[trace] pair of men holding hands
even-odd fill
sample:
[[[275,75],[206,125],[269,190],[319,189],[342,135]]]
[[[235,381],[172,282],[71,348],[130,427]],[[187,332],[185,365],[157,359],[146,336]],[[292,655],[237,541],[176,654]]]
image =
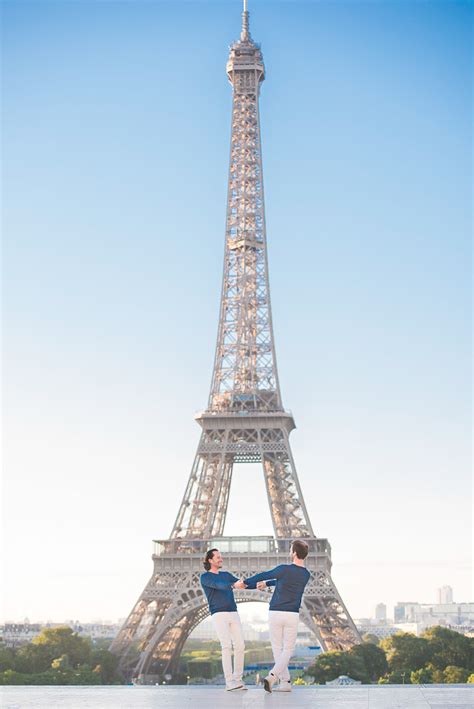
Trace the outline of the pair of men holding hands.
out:
[[[222,651],[222,662],[227,691],[246,690],[242,677],[244,666],[244,641],[241,624],[233,592],[244,588],[262,590],[271,586],[275,587],[269,606],[269,629],[274,661],[274,667],[264,679],[264,687],[267,692],[278,691],[291,692],[291,686],[288,662],[293,653],[296,641],[301,601],[305,587],[310,577],[304,561],[308,554],[308,545],[301,538],[291,543],[291,564],[282,564],[268,571],[257,574],[246,579],[239,579],[229,572],[221,570],[223,565],[222,556],[218,549],[210,549],[206,554],[203,562],[205,570],[200,579],[209,604],[209,608]],[[235,663],[232,666],[232,649]]]

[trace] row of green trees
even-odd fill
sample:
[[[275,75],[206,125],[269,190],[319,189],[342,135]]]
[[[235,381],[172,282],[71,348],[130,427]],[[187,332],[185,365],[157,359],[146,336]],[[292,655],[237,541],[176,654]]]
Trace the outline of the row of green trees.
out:
[[[364,683],[454,683],[474,682],[474,639],[439,626],[429,629],[420,637],[407,633],[398,633],[381,641],[373,636],[366,636],[365,641],[346,652],[328,652],[320,655],[306,673],[316,682],[322,684],[344,674]],[[80,637],[70,627],[46,628],[29,644],[14,650],[0,646],[0,685],[23,684],[55,684],[59,685],[78,684],[121,684],[123,680],[117,670],[117,658],[106,649],[94,646],[89,638]],[[185,647],[181,660],[183,678],[186,682],[186,676],[211,678],[221,672],[220,648],[217,642],[210,642],[208,647],[193,646],[192,641]],[[246,653],[247,663],[270,660],[270,645],[252,642]]]
[[[107,650],[94,647],[90,639],[80,636],[67,626],[62,627],[46,628],[28,644],[14,650],[0,645],[0,685],[73,685],[82,685],[119,684],[123,681],[117,671],[117,658]]]
[[[374,636],[365,636],[365,642],[346,652],[328,652],[319,656],[314,664],[308,670],[308,674],[313,677],[315,682],[323,684],[342,675],[347,675],[364,683],[392,683],[396,684],[439,683],[474,683],[474,640],[449,629],[438,626],[427,629],[419,638],[410,633],[398,633],[380,641]]]

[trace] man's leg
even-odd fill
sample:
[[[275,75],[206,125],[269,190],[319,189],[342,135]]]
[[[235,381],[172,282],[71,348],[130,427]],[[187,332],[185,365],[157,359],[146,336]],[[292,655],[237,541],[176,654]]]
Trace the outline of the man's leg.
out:
[[[283,626],[281,622],[281,617],[282,613],[279,611],[269,611],[269,631],[274,661],[275,663],[280,655],[283,647]]]
[[[219,612],[212,615],[212,620],[221,646],[222,656],[222,663],[226,684],[227,685],[231,684],[233,680],[232,665],[232,641],[230,629],[230,612]]]
[[[299,617],[299,613],[280,611],[279,613],[281,617],[280,621],[282,628],[282,648],[278,658],[275,658],[275,665],[271,672],[283,681],[290,681],[290,675],[288,669],[289,660],[293,654],[297,636]]]
[[[245,646],[242,629],[240,618],[238,612],[230,612],[229,615],[231,618],[229,627],[233,646],[234,658],[234,666],[233,679],[238,682],[242,681],[243,670],[244,666],[244,652]]]
[[[280,611],[269,611],[269,628],[270,638],[275,666],[281,654],[283,647],[283,628],[282,617],[284,613]],[[276,682],[277,676],[275,673],[275,667],[273,667],[266,679],[273,685],[273,680],[268,679],[272,676]],[[271,691],[271,685],[269,689],[264,681],[266,691]]]

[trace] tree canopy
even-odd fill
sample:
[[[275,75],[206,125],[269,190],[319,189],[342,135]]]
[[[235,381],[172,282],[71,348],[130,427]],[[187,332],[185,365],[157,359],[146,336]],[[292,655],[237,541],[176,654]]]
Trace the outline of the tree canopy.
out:
[[[472,682],[471,676],[474,677],[474,639],[438,625],[427,630],[419,637],[409,633],[397,633],[382,640],[378,646],[373,643],[371,638],[346,652],[329,652],[321,654],[307,672],[319,683],[325,683],[343,674],[364,682],[395,683],[459,683]]]
[[[118,659],[107,650],[94,648],[90,639],[82,637],[67,626],[46,628],[28,644],[14,650],[0,646],[0,684],[113,684],[121,681],[117,671]]]

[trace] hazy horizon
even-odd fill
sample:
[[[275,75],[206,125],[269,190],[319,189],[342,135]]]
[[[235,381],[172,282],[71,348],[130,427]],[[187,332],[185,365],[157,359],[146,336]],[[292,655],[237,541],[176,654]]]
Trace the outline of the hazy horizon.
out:
[[[127,616],[125,615],[116,618],[98,617],[93,617],[83,618],[74,616],[69,618],[30,618],[26,613],[24,617],[18,618],[10,618],[2,620],[1,623],[16,623],[20,624],[26,621],[31,624],[38,624],[79,622],[79,623],[112,625],[119,624],[125,621]],[[261,602],[250,602],[238,603],[238,610],[243,623],[260,623],[268,618],[268,609],[266,604]],[[437,600],[424,600],[409,598],[411,599],[400,599],[399,603],[406,602],[417,602],[423,605],[430,604],[436,605]],[[356,620],[364,619],[366,618],[375,620],[375,606],[368,616],[352,616]],[[472,603],[471,599],[457,600],[454,597],[453,604],[457,605],[465,603]],[[393,608],[387,607],[387,622],[393,619]],[[208,615],[204,620],[210,620],[212,616]],[[397,621],[400,622],[412,622],[410,621]],[[379,603],[383,603],[382,599]]]

